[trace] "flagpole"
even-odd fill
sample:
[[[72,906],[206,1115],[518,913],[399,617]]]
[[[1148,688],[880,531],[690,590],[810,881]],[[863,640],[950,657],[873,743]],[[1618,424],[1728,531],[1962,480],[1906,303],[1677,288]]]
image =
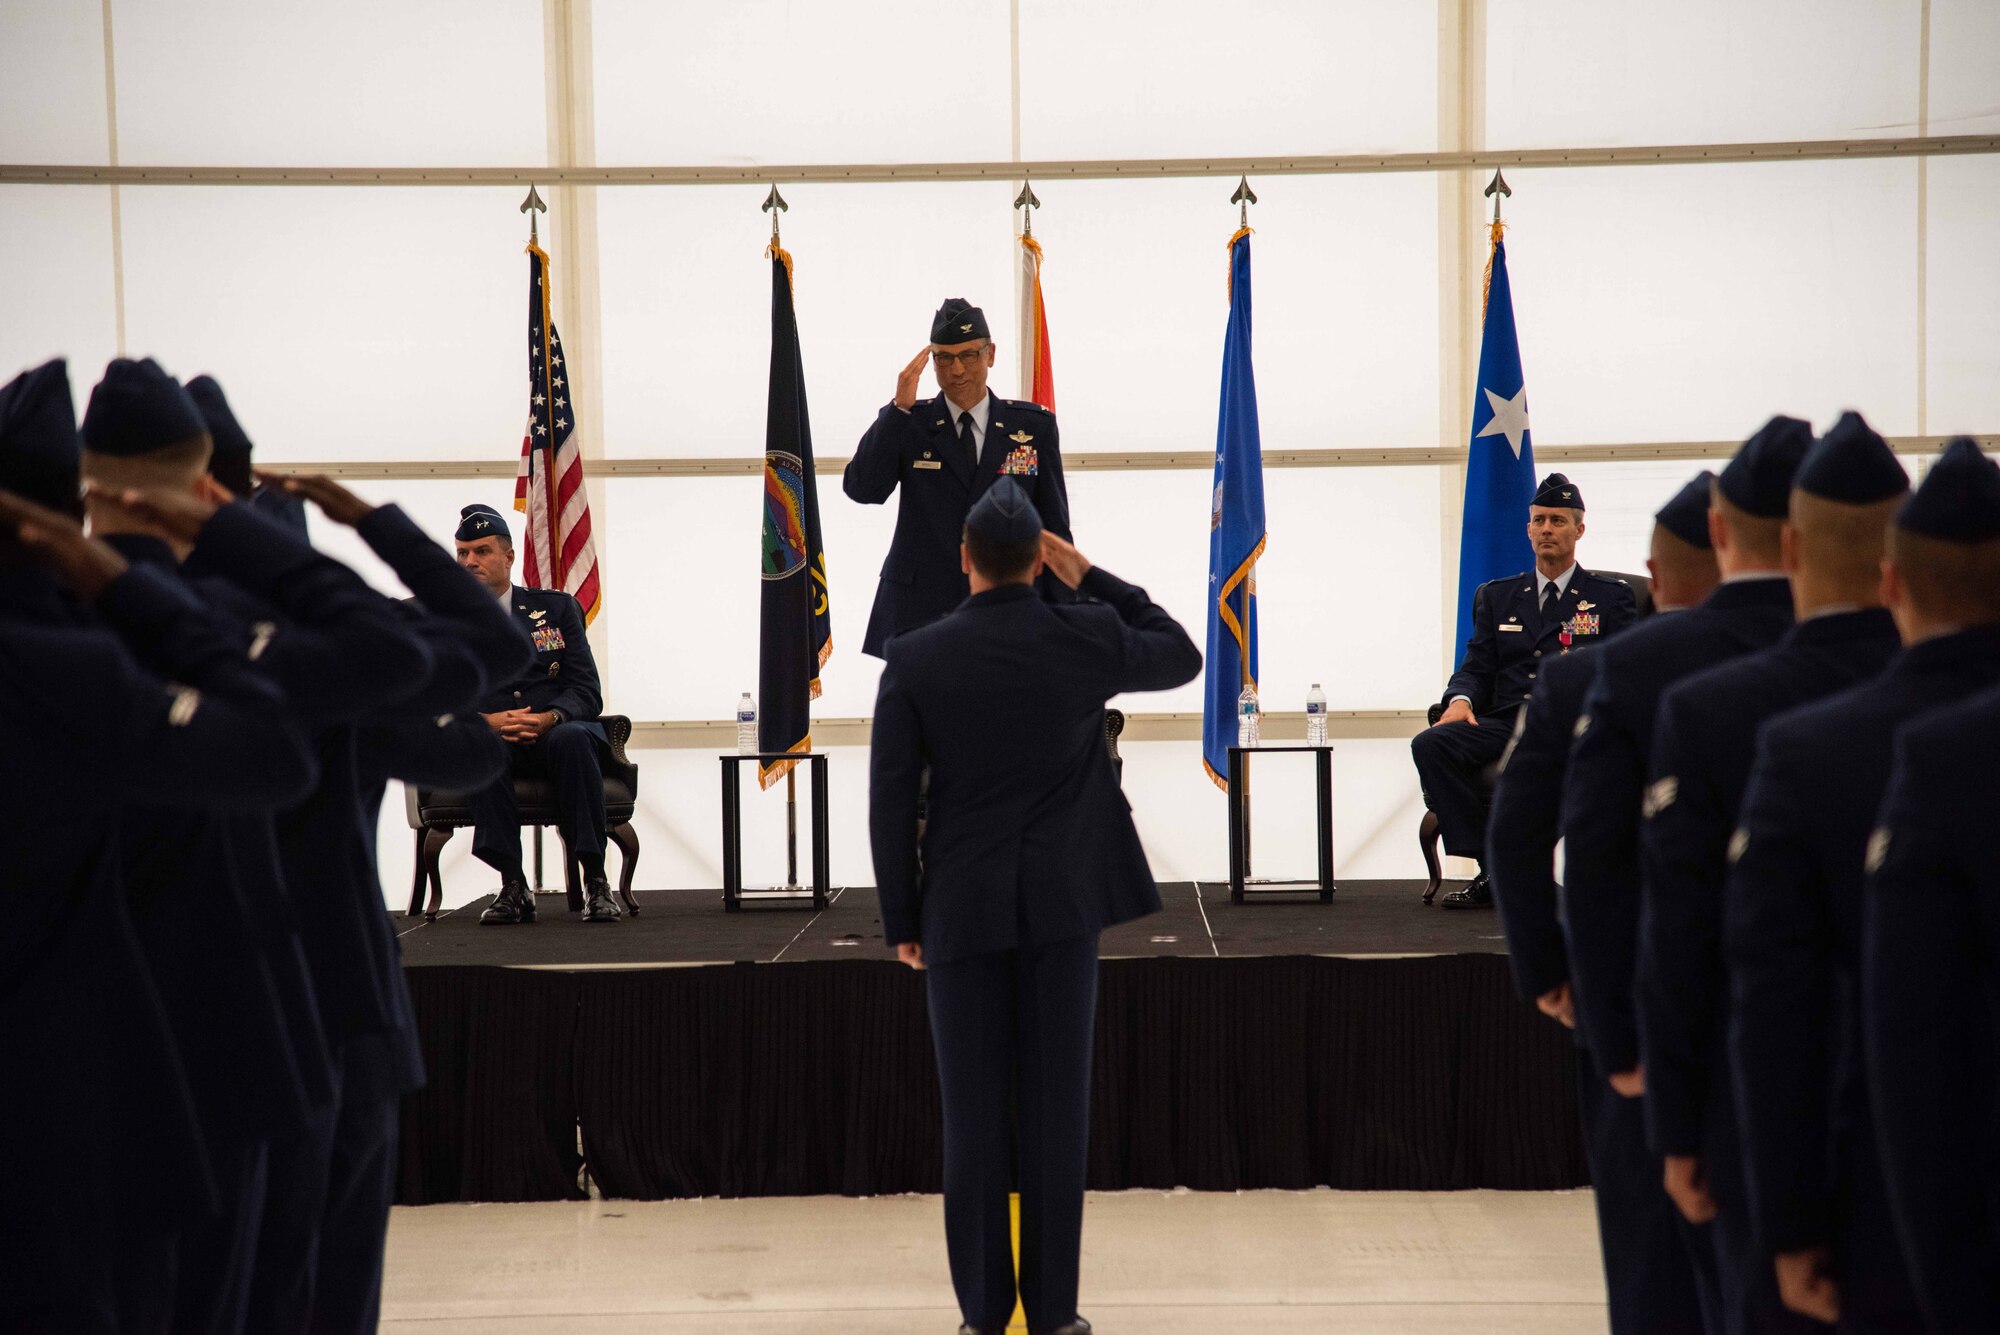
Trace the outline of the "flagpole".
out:
[[[784,889],[791,892],[802,891],[798,876],[796,762],[786,768],[787,879]],[[782,253],[781,240],[780,214],[790,209],[774,182],[767,196],[760,206],[760,211],[770,213],[771,231],[768,253],[777,259]],[[811,576],[809,568],[805,573],[809,590]]]
[[[1250,206],[1256,203],[1256,190],[1251,190],[1248,175],[1236,183],[1236,194],[1230,195],[1230,204],[1236,205],[1236,233],[1241,234],[1250,230]],[[1244,804],[1244,881],[1250,880],[1250,757],[1244,754],[1244,781],[1240,798]],[[1250,599],[1256,588],[1256,566],[1252,566],[1244,584],[1244,628],[1250,627]],[[1250,685],[1250,661],[1247,657],[1242,664],[1245,685]],[[1262,730],[1264,703],[1261,698],[1258,702],[1258,726]],[[1236,246],[1236,238],[1230,238],[1230,246]],[[1234,279],[1234,257],[1230,273]]]

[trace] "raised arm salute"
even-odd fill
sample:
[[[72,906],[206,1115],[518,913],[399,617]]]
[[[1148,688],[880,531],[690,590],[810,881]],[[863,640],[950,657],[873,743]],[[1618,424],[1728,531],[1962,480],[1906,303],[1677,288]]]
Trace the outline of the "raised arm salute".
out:
[[[968,512],[1001,475],[1012,476],[1031,500],[1045,529],[1067,539],[1071,532],[1055,415],[1033,403],[994,398],[986,388],[996,352],[982,311],[959,298],[947,299],[933,318],[930,342],[898,374],[894,396],[864,434],[843,476],[846,495],[862,504],[881,504],[902,487],[894,538],[884,564],[863,647],[878,658],[890,637],[944,616],[968,596],[969,586],[957,554]],[[939,396],[921,402],[916,395],[925,366],[935,366]],[[1043,576],[1038,588],[1050,600],[1066,601],[1072,596],[1053,577]]]

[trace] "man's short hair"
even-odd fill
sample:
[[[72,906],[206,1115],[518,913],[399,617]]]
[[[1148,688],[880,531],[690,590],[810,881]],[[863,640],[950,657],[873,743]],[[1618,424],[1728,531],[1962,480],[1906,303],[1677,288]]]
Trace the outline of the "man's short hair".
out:
[[[1845,585],[1868,584],[1878,580],[1889,528],[1903,497],[1899,495],[1875,503],[1853,504],[1827,499],[1801,489],[1793,490],[1790,505],[1790,522],[1796,533],[1798,557],[1801,565]]]
[[[1777,567],[1782,558],[1782,532],[1785,521],[1782,517],[1771,518],[1753,514],[1730,499],[1723,491],[1719,479],[1710,484],[1712,508],[1721,515],[1736,544],[1746,557]]]
[[[1038,537],[1019,542],[1000,542],[984,535],[977,530],[967,527],[962,534],[969,559],[976,570],[986,579],[995,583],[1021,582],[1032,572],[1041,555],[1041,543]]]
[[[1910,602],[1919,614],[1934,621],[1969,626],[2000,622],[2000,538],[1968,543],[1955,542],[1893,526],[1888,531],[1887,552],[1908,591]]]
[[[101,453],[87,448],[81,452],[83,478],[109,490],[136,488],[177,489],[190,486],[208,471],[212,453],[212,439],[205,433],[143,454],[123,455]]]

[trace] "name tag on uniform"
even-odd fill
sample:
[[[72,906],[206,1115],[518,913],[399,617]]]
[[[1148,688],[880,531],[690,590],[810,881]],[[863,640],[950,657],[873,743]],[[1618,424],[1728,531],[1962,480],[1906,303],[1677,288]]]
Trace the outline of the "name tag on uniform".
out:
[[[559,651],[565,648],[565,641],[560,629],[552,626],[535,627],[532,636],[535,648],[539,652]]]
[[[913,468],[917,469],[932,470],[939,470],[943,466],[941,461],[933,460],[919,460],[913,462]]]
[[[1519,624],[1501,624],[1496,628],[1502,632],[1520,632],[1526,628]]]

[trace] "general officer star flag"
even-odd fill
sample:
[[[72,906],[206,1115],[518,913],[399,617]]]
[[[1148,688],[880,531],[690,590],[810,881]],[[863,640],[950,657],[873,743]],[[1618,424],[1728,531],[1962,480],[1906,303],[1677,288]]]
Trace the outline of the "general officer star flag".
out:
[[[1230,306],[1223,360],[1217,442],[1212,491],[1203,736],[1203,758],[1207,773],[1219,785],[1226,785],[1228,750],[1237,737],[1237,703],[1244,685],[1256,685],[1258,666],[1255,564],[1266,543],[1260,440],[1251,347],[1252,324],[1250,230],[1245,226],[1230,241]]]
[[[821,694],[820,672],[832,652],[830,609],[807,406],[793,298],[791,255],[774,245],[770,249],[772,288],[772,327],[763,505],[758,746],[766,755],[810,752],[810,701]],[[759,780],[766,788],[792,769],[795,759],[760,762]]]
[[[1464,647],[1472,636],[1473,596],[1480,584],[1520,573],[1533,563],[1533,554],[1526,535],[1527,510],[1536,490],[1535,468],[1501,223],[1493,223],[1479,367],[1464,495],[1456,644]]]

